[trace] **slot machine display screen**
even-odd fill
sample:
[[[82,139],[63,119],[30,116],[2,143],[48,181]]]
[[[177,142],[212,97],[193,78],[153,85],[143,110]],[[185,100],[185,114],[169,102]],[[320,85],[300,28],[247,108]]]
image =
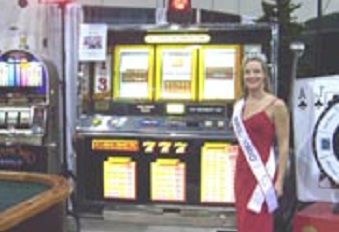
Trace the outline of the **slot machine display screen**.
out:
[[[158,83],[157,90],[156,99],[163,100],[190,100],[194,101],[196,98],[196,66],[197,68],[196,50],[193,46],[179,47],[180,46],[173,47],[166,47],[159,47],[158,52],[158,60],[160,60],[160,63],[158,67],[158,81],[155,83]]]
[[[199,86],[199,96],[200,100],[231,100],[235,99],[237,91],[236,88],[236,82],[238,78],[239,74],[239,68],[240,62],[239,55],[239,47],[235,45],[231,46],[206,46],[200,50],[200,57],[201,57],[199,66],[200,76],[201,76]]]
[[[0,56],[0,96],[4,98],[13,96],[17,97],[26,96],[38,97],[45,96],[47,91],[47,71],[44,65],[37,57],[30,53],[26,51],[18,50],[13,50],[5,53]]]
[[[153,55],[153,51],[152,47],[148,46],[121,46],[116,48],[115,53],[115,61],[116,61],[114,69],[114,98],[124,100],[131,100],[135,99],[150,100],[152,97],[152,87],[153,81],[152,77],[153,71],[152,63]]]
[[[193,102],[223,102],[235,100],[239,93],[239,72],[241,45],[142,45],[116,45],[113,50],[113,64],[114,70],[112,74],[113,94],[113,101],[116,102],[127,100],[131,102],[135,101],[158,102],[178,101]]]

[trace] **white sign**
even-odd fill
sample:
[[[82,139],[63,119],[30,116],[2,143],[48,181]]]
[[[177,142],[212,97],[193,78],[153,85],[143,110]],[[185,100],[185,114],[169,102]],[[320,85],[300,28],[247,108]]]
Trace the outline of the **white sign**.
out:
[[[339,165],[339,158],[336,152],[339,123],[338,119],[339,115],[338,103],[333,104],[335,95],[339,95],[339,76],[329,76],[325,77],[297,79],[293,95],[293,120],[296,167],[297,187],[297,193],[299,201],[314,201],[339,202],[339,186],[337,182],[339,177],[338,170],[336,170]]]
[[[106,61],[107,39],[107,25],[103,24],[83,24],[80,26],[79,49],[79,61]]]

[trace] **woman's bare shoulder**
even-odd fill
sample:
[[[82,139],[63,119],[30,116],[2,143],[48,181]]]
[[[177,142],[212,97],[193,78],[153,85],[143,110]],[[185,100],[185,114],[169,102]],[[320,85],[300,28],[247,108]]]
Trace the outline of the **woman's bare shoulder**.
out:
[[[281,114],[285,115],[288,114],[288,108],[284,100],[279,98],[276,98],[276,99],[273,106],[274,108],[275,113],[277,114]]]

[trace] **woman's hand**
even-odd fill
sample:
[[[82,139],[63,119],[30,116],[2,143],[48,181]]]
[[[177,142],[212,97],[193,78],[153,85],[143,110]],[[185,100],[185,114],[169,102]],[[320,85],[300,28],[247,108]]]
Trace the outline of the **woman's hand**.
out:
[[[276,193],[278,198],[281,197],[282,197],[283,193],[283,181],[281,181],[277,180],[274,185]]]

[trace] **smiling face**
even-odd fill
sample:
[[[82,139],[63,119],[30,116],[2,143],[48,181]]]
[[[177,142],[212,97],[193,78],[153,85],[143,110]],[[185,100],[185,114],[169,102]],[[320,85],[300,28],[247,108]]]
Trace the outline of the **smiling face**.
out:
[[[268,66],[266,62],[266,58],[264,55],[259,54],[255,55],[246,56],[243,61],[243,78],[241,79],[242,87],[244,91],[244,96],[246,97],[248,95],[249,91],[260,91],[271,92],[271,87],[269,77],[269,70]]]
[[[248,91],[259,90],[263,90],[265,85],[266,73],[265,73],[263,68],[262,63],[257,60],[250,60],[245,64],[244,69],[244,83],[245,87]]]

